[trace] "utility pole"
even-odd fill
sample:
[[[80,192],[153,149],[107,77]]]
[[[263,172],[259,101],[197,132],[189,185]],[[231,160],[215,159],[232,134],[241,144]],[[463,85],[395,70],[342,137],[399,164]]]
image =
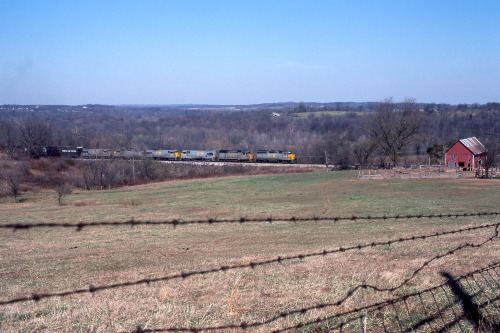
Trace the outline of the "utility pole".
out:
[[[132,159],[132,163],[133,161],[132,165],[133,169],[132,167],[133,171],[133,181],[135,181],[135,158],[133,155]]]

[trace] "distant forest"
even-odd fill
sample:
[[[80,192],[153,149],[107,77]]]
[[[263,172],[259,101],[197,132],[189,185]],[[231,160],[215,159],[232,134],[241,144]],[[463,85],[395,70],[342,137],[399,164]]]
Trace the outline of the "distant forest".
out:
[[[0,106],[0,146],[9,153],[29,145],[54,146],[81,146],[89,148],[177,149],[238,149],[255,151],[261,149],[270,149],[292,151],[297,155],[299,163],[324,163],[328,157],[328,163],[346,167],[364,165],[383,167],[390,166],[391,161],[370,132],[379,103],[306,103],[302,102],[245,106],[178,105],[174,106],[116,106],[96,105],[74,106],[36,106],[6,105]],[[433,164],[442,162],[443,152],[458,139],[475,136],[489,148],[497,149],[500,136],[500,103],[450,105],[446,104],[421,104],[414,104],[419,115],[423,120],[422,124],[401,151],[400,165],[427,164],[431,158]],[[30,143],[26,131],[36,131]],[[394,103],[392,112],[399,113],[398,103]]]

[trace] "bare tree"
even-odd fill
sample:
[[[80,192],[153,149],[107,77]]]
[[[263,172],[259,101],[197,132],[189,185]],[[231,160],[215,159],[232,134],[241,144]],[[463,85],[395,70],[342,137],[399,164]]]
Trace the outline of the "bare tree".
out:
[[[97,187],[99,183],[98,181],[99,175],[99,166],[98,161],[83,161],[78,164],[78,169],[80,170],[85,186],[86,189],[89,190],[93,189]]]
[[[496,166],[500,149],[500,147],[496,141],[491,140],[487,140],[486,143],[488,149],[486,153],[486,159],[484,164],[485,174],[486,178],[489,178],[490,169]]]
[[[370,159],[373,154],[375,150],[376,144],[373,140],[360,140],[354,144],[352,152],[353,155],[356,163],[361,166],[365,166],[369,164]]]
[[[397,165],[403,150],[422,127],[424,123],[424,118],[419,109],[414,99],[409,98],[400,103],[396,103],[390,98],[379,104],[366,127],[371,137],[378,145],[384,154],[388,156],[395,167]]]
[[[97,160],[93,161],[83,161],[78,164],[78,168],[80,171],[83,178],[85,184],[85,188],[89,190],[93,189],[97,189],[110,188],[115,179],[116,171],[113,169],[112,164],[113,161],[101,160]]]
[[[71,188],[68,184],[64,183],[57,186],[56,186],[55,190],[58,196],[57,195],[58,201],[58,203],[61,207],[63,197],[70,194],[71,192]]]
[[[46,122],[36,120],[28,119],[23,120],[19,125],[19,130],[21,137],[21,141],[25,146],[28,153],[30,157],[34,157],[36,158],[41,156],[42,152],[41,147],[49,144],[51,135],[52,133],[50,125]]]
[[[136,162],[139,175],[144,179],[154,180],[156,177],[156,172],[155,168],[156,164],[153,160],[145,158],[142,159]]]
[[[5,178],[8,194],[12,196],[14,200],[14,203],[18,202],[17,201],[17,197],[19,196],[20,192],[20,180],[19,173],[15,171],[9,171],[11,172],[7,172]]]
[[[7,150],[6,149],[7,154],[11,157],[13,156],[16,149],[16,147],[19,143],[19,133],[15,123],[11,121],[4,121],[0,123],[0,144],[6,146]]]

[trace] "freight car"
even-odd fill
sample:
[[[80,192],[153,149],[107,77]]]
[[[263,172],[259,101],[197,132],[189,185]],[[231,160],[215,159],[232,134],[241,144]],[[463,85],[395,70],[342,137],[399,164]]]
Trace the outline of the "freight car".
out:
[[[297,161],[295,157],[295,155],[290,152],[286,152],[278,150],[259,150],[256,154],[256,162],[267,163],[297,163]]]
[[[238,162],[254,162],[254,155],[249,152],[250,151],[234,150],[220,150],[219,153],[219,161]]]
[[[218,161],[219,157],[218,156],[218,151],[216,150],[182,150],[180,157],[181,162],[182,161]]]
[[[46,147],[42,147],[42,156],[53,157],[77,158],[78,158],[82,155],[83,147],[73,147],[69,146],[59,147],[52,146],[48,146]]]
[[[155,149],[151,150],[147,150],[146,153],[146,157],[161,160],[173,160],[175,161],[180,159],[181,154],[179,151],[175,150],[164,150]]]
[[[130,159],[142,159],[146,154],[145,152],[140,150],[126,149],[119,149],[121,150],[113,151],[113,158]]]
[[[87,159],[91,158],[94,159],[108,159],[112,157],[112,152],[110,149],[90,148],[84,148],[82,152],[81,157]]]

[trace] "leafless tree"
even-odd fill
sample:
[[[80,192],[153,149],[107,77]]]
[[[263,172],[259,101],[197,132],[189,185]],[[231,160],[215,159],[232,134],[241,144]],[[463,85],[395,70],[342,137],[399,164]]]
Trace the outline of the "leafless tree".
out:
[[[50,140],[51,132],[51,127],[49,123],[37,120],[29,119],[25,119],[19,123],[19,130],[22,142],[25,146],[28,153],[30,157],[40,157],[42,152],[41,147],[49,144]]]
[[[66,184],[61,184],[57,186],[56,186],[55,190],[57,194],[58,202],[58,203],[61,207],[63,197],[70,194],[71,192],[71,188],[68,184],[64,183]]]
[[[85,186],[87,190],[96,189],[110,188],[115,179],[117,173],[114,169],[112,165],[113,161],[105,160],[93,160],[91,161],[83,161],[78,164],[78,167],[82,175]]]
[[[424,117],[419,110],[418,106],[415,101],[415,99],[409,98],[400,103],[394,103],[392,97],[379,104],[369,122],[366,124],[366,128],[372,138],[378,145],[384,154],[390,158],[394,166],[397,166],[399,159],[404,148],[408,145],[424,124]]]
[[[5,178],[7,190],[9,195],[13,197],[15,204],[17,201],[17,197],[19,196],[20,192],[20,177],[18,172],[14,171],[10,171],[6,173]]]
[[[484,169],[486,178],[489,178],[490,169],[491,169],[496,166],[498,159],[498,155],[500,150],[500,146],[499,145],[496,141],[492,140],[486,140],[485,143],[488,149],[486,153],[486,159],[484,165]]]
[[[19,145],[19,131],[18,131],[15,123],[11,121],[4,121],[0,123],[0,144],[5,145],[7,154],[12,157],[13,156],[17,146]]]
[[[368,165],[371,158],[375,150],[376,144],[373,140],[369,140],[363,139],[354,144],[353,147],[352,153],[354,157],[355,162],[360,166],[364,166]]]
[[[138,173],[141,178],[150,180],[154,180],[156,177],[156,172],[155,168],[156,164],[153,160],[145,158],[134,162],[136,163]]]

